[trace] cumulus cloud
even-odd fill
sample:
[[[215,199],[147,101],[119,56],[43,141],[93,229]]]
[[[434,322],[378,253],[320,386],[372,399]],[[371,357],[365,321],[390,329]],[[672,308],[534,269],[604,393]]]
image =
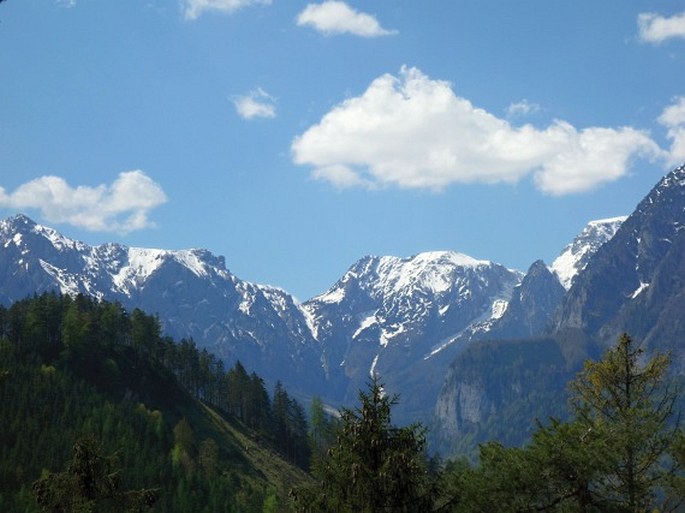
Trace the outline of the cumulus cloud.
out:
[[[204,11],[213,11],[227,13],[229,14],[241,8],[256,5],[270,5],[272,0],[183,0],[184,12],[185,18],[191,20],[197,19]]]
[[[374,16],[354,10],[344,2],[335,0],[327,0],[320,4],[309,4],[297,17],[297,26],[310,26],[322,33],[328,35],[343,34],[347,33],[364,37],[373,37],[396,34],[397,31],[384,29]]]
[[[671,146],[668,159],[668,165],[679,165],[685,162],[685,96],[675,98],[673,104],[666,108],[658,119],[659,123],[667,128],[667,133],[668,137],[671,141]]]
[[[261,88],[257,88],[246,95],[237,96],[232,99],[237,112],[242,118],[250,120],[256,118],[272,118],[276,117],[275,99]]]
[[[167,201],[166,195],[160,186],[140,170],[122,172],[111,185],[103,184],[95,187],[83,186],[72,187],[63,178],[55,176],[44,176],[21,185],[13,193],[8,193],[0,186],[0,206],[18,209],[35,209],[40,211],[42,216],[50,222],[70,224],[91,231],[115,232],[123,234],[154,226],[148,218],[149,211]]]
[[[341,187],[349,186],[418,188],[438,191],[454,183],[513,183],[529,175],[540,190],[548,194],[559,195],[588,191],[627,174],[632,160],[639,156],[650,158],[662,157],[662,152],[647,134],[629,127],[577,129],[566,122],[557,120],[542,130],[529,125],[515,126],[456,95],[448,82],[431,79],[416,68],[403,67],[398,77],[388,74],[375,79],[361,96],[350,98],[335,107],[316,124],[294,139],[291,148],[295,164],[313,166],[313,176]]]
[[[657,44],[671,38],[685,38],[685,11],[670,17],[664,17],[655,13],[643,13],[638,15],[638,20],[639,36],[642,41]]]

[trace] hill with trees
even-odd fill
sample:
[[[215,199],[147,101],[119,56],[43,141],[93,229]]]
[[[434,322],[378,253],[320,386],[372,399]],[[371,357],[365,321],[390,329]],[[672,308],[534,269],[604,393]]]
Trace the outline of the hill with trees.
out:
[[[538,424],[530,443],[521,447],[507,447],[498,442],[489,442],[481,445],[477,464],[455,459],[443,466],[427,460],[423,451],[425,439],[421,426],[395,427],[391,421],[391,409],[396,399],[387,397],[378,381],[372,381],[367,392],[359,393],[360,407],[343,412],[337,441],[328,453],[314,468],[315,484],[296,489],[294,505],[297,512],[349,512],[378,513],[428,511],[456,513],[569,513],[573,512],[632,513],[682,511],[685,504],[685,436],[679,426],[679,413],[675,410],[678,395],[668,379],[669,358],[662,354],[646,359],[642,349],[624,333],[599,361],[587,360],[583,369],[571,383],[571,417],[565,421],[553,418]]]
[[[276,511],[284,507],[289,488],[307,481],[310,453],[307,436],[308,426],[304,410],[279,384],[271,397],[259,376],[249,373],[239,362],[227,371],[220,360],[195,346],[192,340],[175,341],[161,336],[158,320],[138,310],[129,313],[118,304],[97,301],[78,294],[75,298],[48,293],[0,309],[0,369],[4,369],[0,392],[0,510],[7,512],[39,511],[32,487],[61,471],[72,458],[72,448],[89,436],[99,444],[103,458],[115,457],[121,472],[121,489],[145,489],[155,491],[157,511]]]

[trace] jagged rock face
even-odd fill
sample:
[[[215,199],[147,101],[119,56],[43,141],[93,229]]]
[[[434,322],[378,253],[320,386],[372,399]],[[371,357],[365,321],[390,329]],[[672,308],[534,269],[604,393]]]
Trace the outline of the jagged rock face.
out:
[[[449,347],[451,341],[472,324],[501,315],[508,302],[514,287],[521,279],[520,274],[488,261],[480,261],[457,253],[434,252],[403,259],[394,257],[368,257],[357,262],[329,291],[303,304],[317,328],[316,336],[325,349],[324,358],[330,380],[348,382],[340,401],[354,398],[357,390],[372,373],[378,373],[392,391],[401,393],[404,399],[410,393],[411,375],[425,375],[434,356]]]
[[[564,288],[568,290],[571,286],[575,278],[588,264],[590,260],[600,247],[613,237],[627,217],[622,217],[591,221],[573,241],[567,246],[551,265],[551,269],[558,277]]]
[[[681,166],[670,173],[656,186],[638,206],[634,213],[623,223],[613,238],[599,249],[586,268],[576,279],[556,316],[555,330],[578,329],[606,344],[610,343],[624,327],[637,327],[630,321],[628,311],[635,311],[635,305],[644,301],[642,295],[648,294],[655,277],[659,276],[663,264],[678,269],[678,262],[685,254],[677,249],[685,223],[685,166]],[[663,303],[670,301],[666,296],[655,297],[653,292],[651,302]],[[649,323],[645,318],[641,332],[646,333],[645,329]],[[680,293],[671,287],[669,295]]]
[[[508,307],[504,314],[482,338],[502,340],[506,339],[529,338],[541,335],[548,327],[555,311],[564,297],[565,289],[557,278],[542,261],[539,260],[532,264],[520,285],[516,287]]]
[[[451,450],[447,442],[464,435],[473,442],[494,438],[516,444],[525,440],[525,427],[519,419],[546,418],[554,413],[552,409],[564,406],[567,380],[571,379],[587,358],[596,358],[623,332],[628,332],[649,351],[670,351],[674,362],[673,371],[685,374],[685,317],[685,165],[669,173],[647,196],[621,225],[613,237],[598,247],[572,282],[572,286],[562,298],[548,328],[522,340],[473,342],[455,358],[436,404],[435,431],[439,446]],[[520,319],[514,325],[521,327],[531,307],[521,308],[524,316],[514,315],[518,308],[517,290],[524,288],[528,275],[515,291],[506,314],[487,333],[501,340],[517,330],[498,326],[507,324],[508,315]],[[558,290],[549,297],[551,305],[558,297]],[[508,439],[511,428],[519,435]]]
[[[0,222],[0,299],[7,304],[32,294],[52,290],[73,294],[83,293],[102,299],[119,302],[129,309],[138,308],[158,315],[165,333],[178,338],[193,338],[200,346],[210,348],[229,363],[239,358],[246,367],[274,380],[282,380],[297,390],[321,386],[324,374],[320,371],[318,343],[313,339],[304,313],[290,295],[278,289],[257,285],[240,280],[226,269],[224,259],[201,249],[174,251],[126,247],[115,243],[92,247],[64,237],[52,229],[37,224],[25,216],[20,215]]]

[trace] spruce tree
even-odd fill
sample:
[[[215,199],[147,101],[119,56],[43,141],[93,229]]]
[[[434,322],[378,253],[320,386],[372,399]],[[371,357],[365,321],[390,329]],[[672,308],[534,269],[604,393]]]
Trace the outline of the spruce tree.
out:
[[[368,392],[359,392],[360,408],[341,410],[341,422],[336,443],[328,452],[328,456],[316,465],[314,473],[319,485],[295,490],[293,494],[297,511],[304,512],[406,513],[432,510],[432,494],[423,451],[425,443],[424,429],[418,425],[399,428],[393,426],[391,420],[391,409],[398,398],[386,396],[379,381],[375,378],[369,383]]]
[[[34,495],[42,513],[138,513],[149,509],[157,500],[157,493],[152,490],[125,491],[121,489],[121,478],[119,472],[115,467],[113,458],[103,456],[98,442],[91,436],[86,436],[77,441],[74,446],[74,455],[66,470],[59,473],[48,473],[33,484]]]

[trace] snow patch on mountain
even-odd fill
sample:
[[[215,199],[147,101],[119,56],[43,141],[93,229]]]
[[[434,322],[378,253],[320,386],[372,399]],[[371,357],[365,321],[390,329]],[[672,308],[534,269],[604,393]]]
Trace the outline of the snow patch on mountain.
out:
[[[371,378],[375,378],[376,376],[376,372],[375,370],[381,353],[377,353],[379,354],[376,354],[372,362],[370,369],[369,374]]]
[[[375,312],[372,314],[367,316],[360,321],[359,327],[352,336],[353,341],[361,334],[368,328],[377,324],[378,324],[378,320],[376,316]]]
[[[562,252],[554,261],[550,268],[557,276],[564,287],[569,290],[575,277],[586,267],[590,259],[599,248],[614,236],[627,217],[623,216],[589,222],[582,231]]]
[[[80,291],[79,281],[72,275],[52,265],[44,260],[40,259],[40,265],[55,281],[58,285],[61,293],[66,294],[77,295]]]
[[[399,323],[395,323],[391,325],[383,328],[382,328],[380,337],[379,342],[382,347],[387,347],[393,338],[395,338],[407,331],[405,324]]]
[[[345,297],[345,292],[343,288],[334,288],[321,295],[314,298],[319,301],[324,303],[335,304],[341,303]]]
[[[632,299],[634,299],[638,297],[643,291],[649,287],[649,283],[640,282],[640,284],[636,290],[632,293],[631,298]]]
[[[495,320],[501,318],[505,313],[509,303],[506,299],[495,299],[492,305],[491,314],[491,319]]]
[[[448,270],[456,268],[469,269],[473,270],[491,265],[490,261],[478,260],[460,253],[443,251],[441,252],[424,252],[409,258],[387,257],[381,257],[378,263],[377,272],[379,277],[378,288],[387,292],[405,292],[409,290],[423,290],[438,294],[447,292],[454,284],[453,277]]]
[[[163,262],[166,251],[156,249],[128,248],[126,263],[119,268],[116,273],[112,275],[112,280],[117,289],[130,296],[131,290],[144,285],[145,281],[160,267]]]

